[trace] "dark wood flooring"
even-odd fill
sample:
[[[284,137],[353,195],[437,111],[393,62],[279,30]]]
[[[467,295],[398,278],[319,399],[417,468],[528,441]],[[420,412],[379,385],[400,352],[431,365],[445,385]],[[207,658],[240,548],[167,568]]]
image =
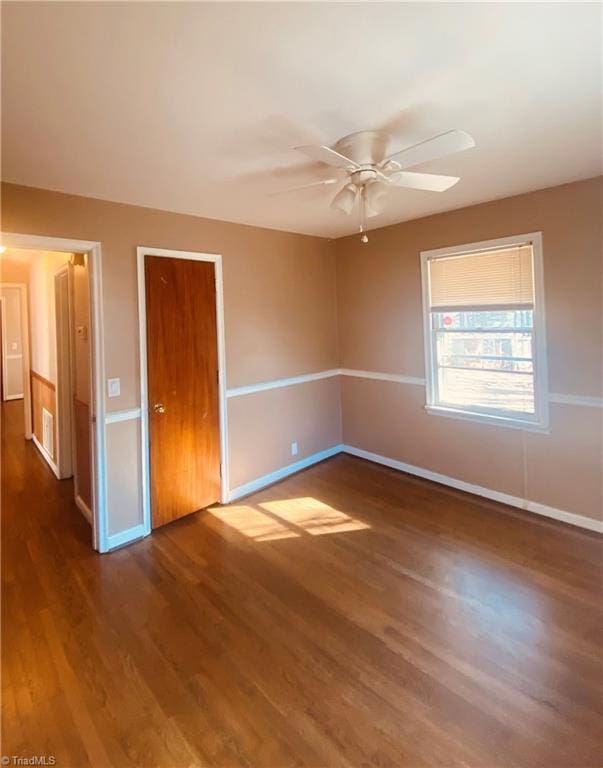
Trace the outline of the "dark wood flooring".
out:
[[[2,469],[2,753],[12,756],[54,755],[58,766],[263,766],[372,766],[573,767],[602,765],[603,686],[601,596],[602,537],[424,482],[348,456],[338,456],[231,506],[181,519],[131,547],[101,557],[90,549],[90,528],[72,503],[70,482],[57,482],[22,434],[20,403],[4,405]]]

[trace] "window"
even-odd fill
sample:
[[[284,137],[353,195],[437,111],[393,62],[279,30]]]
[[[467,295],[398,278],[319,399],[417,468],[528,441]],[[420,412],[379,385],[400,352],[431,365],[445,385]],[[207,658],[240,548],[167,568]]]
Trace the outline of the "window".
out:
[[[547,390],[541,248],[541,233],[421,253],[422,268],[428,412],[531,429],[546,429],[548,422],[548,395]]]

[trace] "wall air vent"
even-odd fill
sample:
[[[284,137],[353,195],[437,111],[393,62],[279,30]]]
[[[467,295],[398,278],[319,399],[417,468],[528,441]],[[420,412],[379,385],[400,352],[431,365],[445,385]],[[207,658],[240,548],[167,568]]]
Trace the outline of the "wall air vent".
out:
[[[53,414],[46,409],[42,407],[42,445],[47,454],[52,458],[54,458],[53,421],[54,421]]]

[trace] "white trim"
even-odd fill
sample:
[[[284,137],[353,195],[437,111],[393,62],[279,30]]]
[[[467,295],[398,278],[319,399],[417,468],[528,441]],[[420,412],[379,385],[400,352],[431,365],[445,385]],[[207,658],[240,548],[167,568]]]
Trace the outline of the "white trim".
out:
[[[444,248],[420,251],[424,348],[426,376],[426,405],[429,413],[474,421],[489,422],[505,427],[523,428],[527,430],[547,432],[549,423],[549,405],[544,288],[542,237],[541,231]],[[452,256],[486,252],[527,243],[532,245],[534,290],[533,368],[535,415],[524,420],[519,414],[509,415],[490,413],[485,409],[448,408],[438,400],[437,359],[431,321],[430,278],[429,264],[435,260]]]
[[[139,327],[141,426],[142,472],[143,535],[148,535],[151,531],[150,466],[148,412],[146,304],[145,268],[144,259],[146,255],[214,263],[215,279],[218,362],[219,417],[220,425],[221,499],[221,503],[227,503],[229,499],[228,442],[226,372],[224,310],[222,263],[222,256],[218,254],[183,251],[137,246],[138,303]]]
[[[17,394],[13,395],[5,396],[4,400],[6,401],[19,400],[24,399],[24,394]]]
[[[75,495],[75,503],[78,508],[88,523],[92,524],[92,511],[85,502],[79,495]]]
[[[341,373],[340,369],[331,369],[323,371],[301,375],[284,379],[272,380],[228,389],[226,394],[228,398],[236,397],[277,388],[290,386],[337,376]]]
[[[142,412],[141,408],[135,408],[126,410],[108,412],[105,417],[105,425],[132,420],[141,418]]]
[[[103,385],[105,372],[104,359],[104,334],[102,296],[102,251],[100,242],[24,234],[1,232],[0,239],[4,246],[29,250],[59,251],[67,253],[83,253],[88,254],[90,302],[90,318],[93,332],[91,336],[91,420],[92,488],[93,524],[92,538],[94,548],[101,552],[107,551],[106,466],[105,439],[105,407]],[[25,386],[25,425],[26,437],[31,434],[31,407],[29,345],[29,341],[23,348],[24,354],[24,367],[27,371]]]
[[[551,403],[568,405],[603,408],[603,397],[584,396],[576,395],[551,393],[549,396],[549,402]]]
[[[49,453],[45,450],[44,446],[40,443],[35,434],[32,434],[32,440],[34,444],[44,460],[48,465],[56,477],[57,479],[61,479],[58,467],[53,460]]]
[[[400,374],[384,373],[372,371],[349,369],[343,368],[339,370],[340,374],[345,376],[363,378],[415,385],[420,386],[425,386],[425,379],[423,378]]]
[[[107,537],[107,551],[111,551],[119,547],[132,543],[145,537],[148,533],[145,528],[145,524],[142,523]]]
[[[494,251],[521,245],[533,244],[537,239],[541,238],[541,232],[532,232],[534,233],[521,234],[488,240],[463,244],[425,251],[420,254],[428,254],[431,259],[436,258],[449,257],[457,255],[462,256],[475,252],[481,252],[489,250]]]
[[[253,493],[267,486],[277,482],[288,476],[333,456],[341,452],[344,447],[340,444],[317,453],[311,455],[305,458],[230,490],[230,500],[233,501]]]
[[[343,452],[404,472],[469,493],[480,496],[582,528],[603,533],[603,521],[598,521],[591,518],[551,507],[541,503],[517,497],[460,480],[361,449],[345,444],[341,446]]]
[[[548,362],[547,355],[546,312],[542,232],[535,232],[528,235],[532,242],[534,293],[534,305],[533,316],[534,322],[533,341],[534,345],[533,356],[535,408],[535,415],[538,422],[541,427],[548,430],[550,421],[549,406]]]
[[[230,500],[235,501],[262,489],[306,468],[342,452],[420,477],[424,479],[505,504],[575,526],[603,534],[603,521],[598,521],[588,517],[552,507],[535,501],[514,496],[454,478],[345,444],[339,444],[308,457],[230,490]]]
[[[446,417],[444,418],[460,419],[480,423],[494,427],[502,427],[543,434],[550,434],[550,429],[534,421],[523,420],[516,418],[512,415],[504,416],[502,411],[495,413],[490,413],[457,409],[450,407],[425,405],[424,408],[428,415]]]
[[[341,368],[338,372],[340,375],[409,384],[420,386],[426,386],[426,380],[422,378],[401,374],[395,374],[371,371]],[[589,407],[603,408],[603,398],[598,397],[567,394],[550,393],[547,400],[551,403]],[[518,423],[529,432],[535,429],[527,423],[522,421]],[[493,418],[487,418],[488,423],[493,423]],[[437,408],[437,406],[426,406],[426,409],[433,408]],[[484,421],[480,417],[474,420]],[[535,431],[543,431],[539,427]],[[472,414],[467,414],[467,419]],[[449,409],[441,409],[444,411]]]

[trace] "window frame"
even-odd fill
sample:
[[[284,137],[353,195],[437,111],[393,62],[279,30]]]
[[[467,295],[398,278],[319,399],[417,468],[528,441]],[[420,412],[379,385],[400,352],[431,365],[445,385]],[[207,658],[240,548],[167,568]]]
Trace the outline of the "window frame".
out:
[[[534,232],[420,252],[426,389],[426,401],[425,408],[428,414],[461,419],[531,431],[548,432],[549,427],[548,388],[548,370],[547,361],[542,232]],[[534,285],[533,327],[532,331],[534,398],[535,413],[522,417],[514,411],[505,411],[501,409],[483,409],[478,406],[463,408],[442,404],[437,401],[437,376],[438,372],[437,353],[433,330],[430,297],[430,263],[436,259],[493,251],[503,248],[527,244],[532,244]]]

